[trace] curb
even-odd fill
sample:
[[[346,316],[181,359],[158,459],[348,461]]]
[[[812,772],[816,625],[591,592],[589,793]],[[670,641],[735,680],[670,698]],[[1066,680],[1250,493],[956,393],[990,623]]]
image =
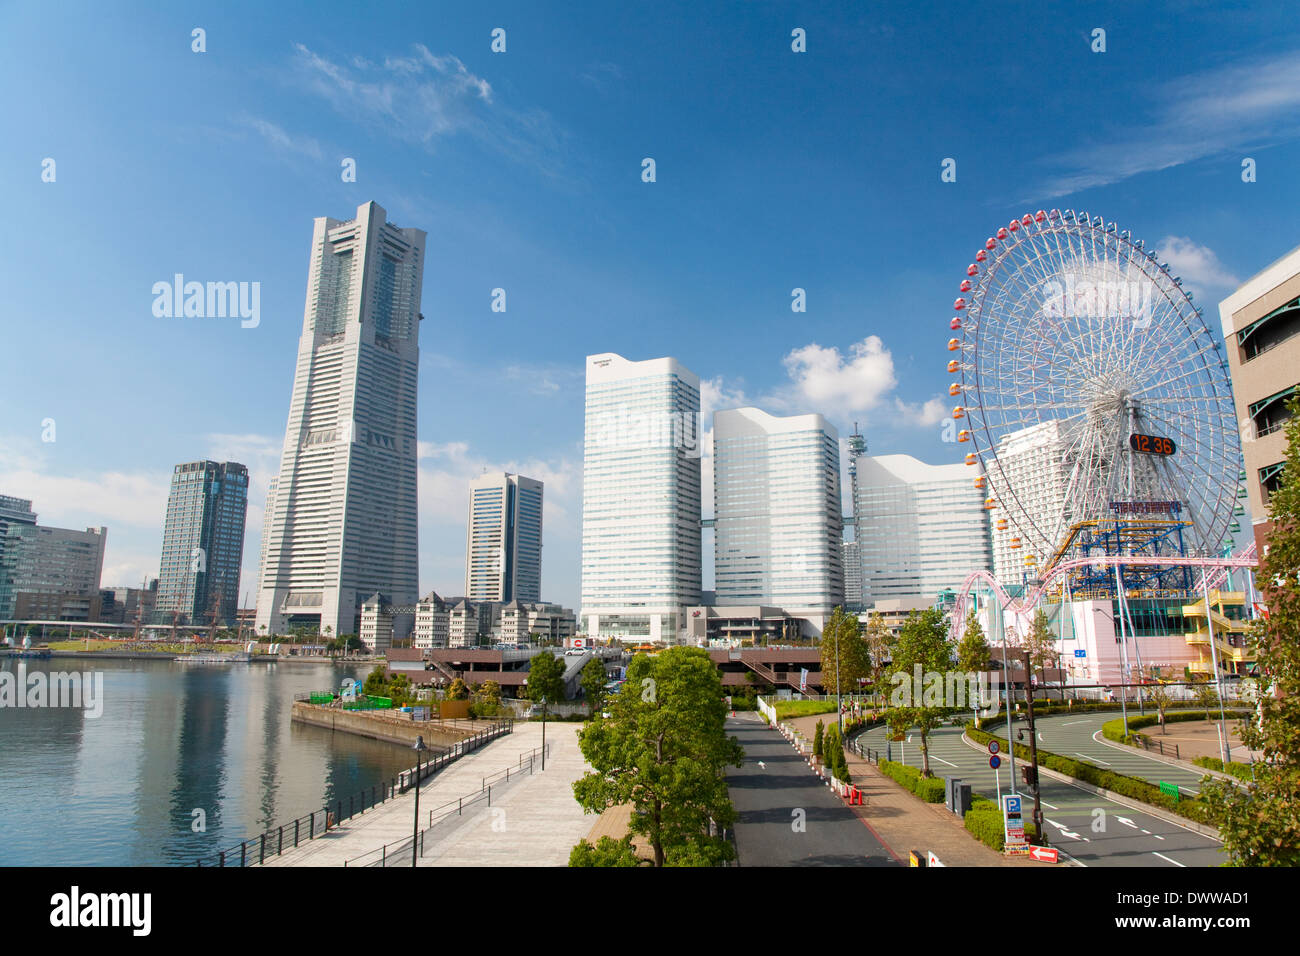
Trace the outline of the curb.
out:
[[[1244,782],[1226,773],[1198,766],[1190,762],[1151,753],[1140,748],[1115,742],[1098,736],[1102,734],[1102,730],[1098,729],[1092,736],[1093,741],[1119,751],[1138,755],[1190,773],[1200,773],[1204,776],[1214,777],[1229,782],[1244,786]]]
[[[1095,795],[1102,796],[1116,803],[1157,818],[1174,825],[1222,843],[1222,839],[1217,828],[1195,822],[1160,808],[1112,792],[1045,767],[1040,764],[1039,773]],[[983,752],[986,748],[974,742],[963,731],[962,740],[970,748]]]

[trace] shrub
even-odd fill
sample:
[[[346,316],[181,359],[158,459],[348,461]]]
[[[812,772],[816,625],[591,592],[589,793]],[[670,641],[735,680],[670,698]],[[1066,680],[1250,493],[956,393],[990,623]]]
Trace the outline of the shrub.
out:
[[[1159,724],[1159,715],[1140,715],[1129,717],[1127,722],[1130,733],[1128,739],[1124,738],[1123,732],[1124,718],[1108,721],[1102,727],[1103,736],[1107,739],[1122,743],[1132,743],[1136,735],[1133,731]],[[1166,724],[1171,723],[1193,721],[1205,721],[1203,711],[1197,710],[1192,712],[1166,713]],[[1247,716],[1243,711],[1226,711],[1226,717],[1239,719]]]
[[[915,794],[927,803],[943,803],[945,794],[945,781],[941,778],[923,778],[918,780],[914,790]]]
[[[1254,778],[1251,765],[1235,761],[1230,761],[1225,769],[1222,759],[1210,757],[1198,757],[1193,762],[1198,766],[1217,771],[1227,773],[1246,782],[1251,782]]]
[[[996,807],[989,809],[977,809],[973,806],[964,817],[964,825],[971,834],[997,852],[1002,852],[1005,846],[1004,825],[1002,814]],[[1033,841],[1036,832],[1032,822],[1025,819],[1024,824],[1027,839]]]
[[[814,756],[822,756],[823,752],[824,734],[824,728],[823,721],[819,720],[816,725],[813,742],[813,752]]]
[[[921,779],[919,770],[901,763],[887,760],[880,760],[879,765],[880,771],[911,792],[915,792],[917,782]]]

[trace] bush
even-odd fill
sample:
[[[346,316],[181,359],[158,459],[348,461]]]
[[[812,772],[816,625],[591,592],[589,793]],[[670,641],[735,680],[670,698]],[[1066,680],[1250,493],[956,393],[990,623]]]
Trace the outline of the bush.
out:
[[[824,733],[824,727],[823,722],[819,720],[816,725],[813,742],[813,755],[819,757],[823,755]]]
[[[1225,769],[1222,759],[1210,757],[1198,757],[1193,762],[1198,766],[1217,771],[1227,773],[1246,782],[1254,781],[1251,765],[1235,761],[1230,761]]]
[[[635,867],[640,864],[629,835],[617,841],[608,836],[602,836],[594,846],[585,839],[581,840],[572,850],[569,860],[569,867]]]
[[[881,772],[911,792],[915,793],[917,782],[921,779],[919,770],[901,763],[887,760],[881,760],[878,765]]]
[[[917,781],[914,791],[917,796],[928,803],[943,803],[945,795],[945,781],[941,778],[922,778]]]
[[[1160,724],[1157,714],[1132,716],[1128,718],[1129,738],[1125,739],[1123,734],[1124,718],[1105,722],[1102,727],[1103,736],[1107,739],[1122,743],[1132,743],[1136,735],[1133,731]],[[1170,723],[1194,721],[1205,721],[1204,712],[1200,710],[1192,712],[1166,712],[1166,724]],[[1226,711],[1226,717],[1239,719],[1249,716],[1243,711]]]

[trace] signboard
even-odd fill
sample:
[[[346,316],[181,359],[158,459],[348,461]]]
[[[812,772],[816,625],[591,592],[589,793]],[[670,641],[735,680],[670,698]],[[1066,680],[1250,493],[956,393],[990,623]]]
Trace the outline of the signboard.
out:
[[[1021,799],[1020,795],[1002,795],[1001,799],[1004,818],[1004,831],[1006,848],[1009,852],[1013,852],[1012,847],[1026,845],[1022,815]]]
[[[808,670],[805,668],[801,668],[800,679],[800,689],[801,693],[806,693],[807,687]]]
[[[999,742],[995,739],[989,741],[987,746],[989,754],[998,754],[1000,747]]]
[[[1029,849],[1029,855],[1032,859],[1044,862],[1055,863],[1059,863],[1059,851],[1055,848],[1032,846]]]
[[[996,770],[1000,767],[1001,759],[998,755],[991,755],[989,759],[989,767]]]
[[[1082,649],[1074,649],[1074,658],[1086,658],[1086,650]]]
[[[583,648],[585,645],[585,639],[580,637],[576,637],[572,639],[571,648]]]
[[[1166,437],[1134,433],[1129,436],[1129,444],[1131,449],[1138,452],[1149,454],[1167,456],[1173,455],[1176,451],[1176,446],[1172,439]]]

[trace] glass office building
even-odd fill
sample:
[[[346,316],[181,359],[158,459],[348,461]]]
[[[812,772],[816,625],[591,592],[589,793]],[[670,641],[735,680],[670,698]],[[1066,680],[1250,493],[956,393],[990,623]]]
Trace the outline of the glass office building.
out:
[[[957,589],[972,570],[993,570],[988,518],[981,491],[973,486],[970,469],[963,464],[932,466],[906,455],[873,456],[863,456],[857,460],[856,523],[858,531],[863,601],[868,607],[883,601],[899,601],[930,605],[944,589]]]
[[[684,627],[685,608],[701,603],[701,535],[700,398],[698,377],[671,357],[634,362],[612,352],[587,357],[584,456],[581,628],[590,636],[673,640]]]
[[[838,432],[821,415],[775,417],[754,407],[719,411],[714,415],[713,446],[715,529],[714,545],[717,605],[772,605],[809,621],[817,634],[834,608],[844,602],[843,533]]]
[[[471,480],[467,529],[465,595],[472,601],[506,602],[516,600],[531,603],[540,601],[543,483],[534,479],[507,473],[490,473]]]
[[[174,469],[165,518],[155,618],[156,623],[213,623],[230,627],[236,620],[247,508],[248,470],[243,464],[202,460],[177,465]]]

